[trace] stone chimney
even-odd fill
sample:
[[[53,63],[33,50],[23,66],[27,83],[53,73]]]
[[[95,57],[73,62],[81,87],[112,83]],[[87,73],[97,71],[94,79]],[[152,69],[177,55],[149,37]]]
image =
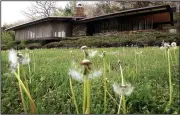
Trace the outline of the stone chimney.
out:
[[[80,4],[78,4],[75,9],[75,17],[85,17],[84,12],[84,7]]]

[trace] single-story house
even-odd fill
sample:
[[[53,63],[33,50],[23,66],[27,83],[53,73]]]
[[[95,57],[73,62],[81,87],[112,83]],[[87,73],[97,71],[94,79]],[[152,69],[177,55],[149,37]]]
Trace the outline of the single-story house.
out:
[[[11,30],[15,31],[15,39],[17,40],[38,39],[60,39],[64,37],[68,37],[84,35],[92,36],[93,34],[106,32],[115,31],[125,31],[155,29],[162,25],[167,24],[173,25],[173,10],[169,5],[165,5],[146,7],[136,9],[132,9],[118,12],[104,15],[98,16],[91,18],[85,18],[84,13],[84,8],[80,5],[76,7],[76,12],[75,16],[69,17],[48,17],[37,20],[23,24],[19,25],[6,29],[7,30]]]

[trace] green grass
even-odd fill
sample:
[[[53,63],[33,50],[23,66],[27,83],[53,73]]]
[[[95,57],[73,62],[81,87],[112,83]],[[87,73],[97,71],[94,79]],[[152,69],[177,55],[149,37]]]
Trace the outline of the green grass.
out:
[[[167,59],[164,55],[164,50],[160,50],[158,47],[136,48],[125,48],[99,48],[94,50],[102,51],[106,51],[107,69],[106,75],[108,80],[107,85],[108,90],[111,94],[118,102],[119,100],[118,96],[113,92],[112,85],[115,82],[121,83],[120,70],[119,71],[118,58],[122,62],[123,74],[126,81],[130,83],[135,87],[133,92],[130,96],[126,98],[127,113],[142,113],[146,114],[149,113],[153,114],[157,113],[165,113],[164,111],[168,103],[169,99],[168,71],[168,64]],[[83,54],[79,49],[39,49],[37,50],[33,50],[35,57],[35,61],[31,53],[31,76],[28,77],[29,84],[29,88],[33,99],[35,99],[35,103],[39,114],[57,114],[61,113],[65,114],[76,113],[75,105],[73,105],[73,102],[69,84],[68,70],[73,60],[80,64],[83,58]],[[8,62],[7,51],[1,51],[1,58],[1,77],[2,75],[1,82],[1,105],[3,114],[8,113],[22,113],[23,109],[21,104],[20,95],[18,87],[18,83],[16,78],[12,75],[6,73],[10,73],[8,66]],[[92,81],[91,86],[92,87],[91,94],[91,114],[99,114],[103,113],[104,109],[103,102],[104,98],[103,97],[103,77],[96,79]],[[178,62],[175,62],[175,56],[176,56],[178,60],[178,48],[175,55],[173,55],[173,51],[170,51],[172,58],[171,60],[172,70],[173,98],[172,109],[174,113],[177,113],[178,109]],[[72,80],[73,89],[75,90],[75,94],[77,102],[78,108],[80,108],[79,112],[82,113],[82,83]],[[107,108],[106,113],[117,114],[118,107],[114,101],[107,95]],[[92,59],[93,67],[99,68],[103,68],[102,58],[96,57]],[[141,56],[137,55],[138,69],[138,74],[136,74],[135,50],[138,51],[142,51]],[[34,73],[33,67],[34,61],[36,69]],[[69,52],[72,50],[72,54]],[[28,68],[25,69],[28,71]]]

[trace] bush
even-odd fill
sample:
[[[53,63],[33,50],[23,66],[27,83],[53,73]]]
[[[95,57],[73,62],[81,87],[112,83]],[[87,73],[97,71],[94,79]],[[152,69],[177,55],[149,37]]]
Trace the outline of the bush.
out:
[[[53,48],[62,47],[63,45],[63,43],[59,42],[53,42],[49,43],[45,45],[44,44],[44,48]]]
[[[39,43],[30,43],[32,44],[28,44],[27,47],[29,49],[35,49],[42,48],[42,45]]]
[[[1,50],[8,50],[9,49],[7,45],[2,44],[1,46]]]

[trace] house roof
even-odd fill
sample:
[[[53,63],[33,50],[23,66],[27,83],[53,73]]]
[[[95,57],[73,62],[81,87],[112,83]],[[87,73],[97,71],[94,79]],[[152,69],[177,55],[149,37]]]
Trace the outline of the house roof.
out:
[[[36,24],[43,22],[54,20],[56,20],[61,21],[59,20],[64,21],[73,21],[78,20],[83,18],[85,17],[61,17],[52,16],[44,18],[43,18],[36,20],[32,21],[22,24],[18,25],[5,29],[6,31],[9,30],[14,30],[22,28],[28,26]]]
[[[105,15],[97,16],[92,18],[76,17],[48,17],[40,19],[26,23],[11,27],[5,30],[14,30],[28,26],[36,24],[47,21],[54,20],[63,20],[76,21],[81,23],[84,22],[88,22],[95,21],[99,20],[112,18],[115,17],[125,16],[130,15],[143,14],[159,12],[171,12],[172,14],[172,7],[171,9],[170,5],[161,5],[157,6],[153,6],[140,8],[135,9],[131,9],[118,12],[114,13],[107,14]],[[171,18],[171,21],[173,21],[173,18]]]
[[[98,16],[90,18],[88,18],[82,19],[77,21],[80,22],[88,22],[100,20],[104,19],[108,19],[110,18],[124,16],[131,15],[142,14],[147,13],[145,14],[149,13],[153,13],[157,12],[164,11],[170,12],[171,10],[171,9],[170,5],[157,5],[159,6],[155,6],[145,7],[133,9],[125,10],[118,12],[114,13],[110,13],[105,15]]]

